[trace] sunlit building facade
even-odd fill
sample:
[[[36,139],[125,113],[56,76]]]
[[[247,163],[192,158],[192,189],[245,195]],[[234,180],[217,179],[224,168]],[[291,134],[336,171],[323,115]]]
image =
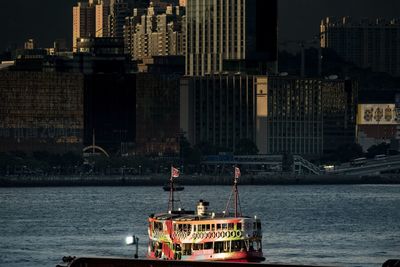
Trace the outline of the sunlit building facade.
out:
[[[184,55],[185,48],[184,25],[185,13],[184,8],[177,6],[167,6],[166,8],[154,5],[152,5],[144,11],[139,9],[134,10],[134,15],[126,18],[124,30],[125,47],[133,60],[140,60],[154,56]]]
[[[73,7],[73,37],[73,51],[76,52],[77,40],[79,38],[84,38],[91,37],[96,35],[96,21],[95,17],[96,13],[95,2],[94,0],[89,0],[89,2],[78,2],[76,6]]]
[[[237,72],[243,72],[250,68],[254,68],[260,74],[268,71],[267,62],[272,62],[276,61],[277,48],[277,1],[253,0],[218,0],[214,1],[194,0],[186,2],[187,22],[186,74],[192,76],[196,76],[208,74],[220,73],[228,69]]]

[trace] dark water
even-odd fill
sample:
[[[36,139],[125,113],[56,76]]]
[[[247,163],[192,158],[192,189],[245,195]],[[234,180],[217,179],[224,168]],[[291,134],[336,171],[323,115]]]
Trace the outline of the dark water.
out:
[[[380,266],[387,258],[400,258],[400,185],[347,185],[340,186],[240,186],[241,205],[245,214],[262,218],[264,237],[263,247],[268,263],[284,263],[317,264],[340,266]],[[166,210],[168,194],[159,187],[84,187],[80,188],[0,188],[0,266],[49,266],[54,267],[65,255],[86,256],[105,256],[132,257],[134,248],[125,246],[124,240],[127,235],[134,234],[139,236],[141,245],[140,254],[144,257],[147,238],[146,219],[149,214]],[[231,188],[224,186],[187,187],[179,196],[186,209],[194,208],[197,200],[201,198],[211,202],[211,208],[222,211],[225,207]]]

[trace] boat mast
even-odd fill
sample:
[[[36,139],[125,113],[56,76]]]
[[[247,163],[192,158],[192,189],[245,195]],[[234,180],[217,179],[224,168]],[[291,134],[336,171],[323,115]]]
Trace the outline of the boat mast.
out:
[[[238,180],[241,174],[240,171],[241,170],[237,167],[235,167],[234,170],[234,183],[233,188],[230,195],[225,211],[225,213],[228,213],[229,215],[229,207],[231,203],[232,195],[233,193],[234,195],[234,204],[235,214],[234,212],[235,217],[237,217],[239,216],[240,204],[238,188]],[[240,217],[241,215],[241,210],[240,212]]]
[[[172,212],[174,209],[174,180],[173,173],[174,169],[172,165],[171,167],[171,171],[170,182],[170,188],[169,201],[168,210]]]
[[[237,184],[238,184],[238,180],[240,176],[240,169],[236,167],[235,166],[234,177],[234,185],[235,203],[235,217],[238,217],[238,212],[239,196]]]
[[[235,171],[234,186],[235,202],[235,217],[238,217],[238,194],[237,181],[238,179],[236,177],[236,169]]]
[[[172,165],[171,168],[170,185],[169,203],[168,206],[168,211],[174,212],[174,201],[175,203],[174,194],[174,179],[179,177],[180,173],[179,169],[175,168]]]

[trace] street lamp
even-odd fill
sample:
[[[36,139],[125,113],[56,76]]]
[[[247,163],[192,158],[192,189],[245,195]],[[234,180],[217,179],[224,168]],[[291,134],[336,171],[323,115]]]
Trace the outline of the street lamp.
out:
[[[138,257],[138,250],[139,238],[133,235],[134,236],[127,236],[125,240],[126,244],[129,245],[136,245],[136,251],[134,255],[134,258],[137,259]]]

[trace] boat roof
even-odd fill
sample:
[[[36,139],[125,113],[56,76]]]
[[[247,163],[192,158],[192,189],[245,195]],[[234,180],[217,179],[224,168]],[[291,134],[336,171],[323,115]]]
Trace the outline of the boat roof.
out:
[[[198,221],[217,220],[221,220],[242,219],[247,219],[252,218],[247,216],[242,216],[238,217],[228,216],[222,213],[217,214],[215,213],[209,213],[202,215],[195,214],[195,212],[193,211],[179,211],[175,212],[176,211],[169,213],[162,213],[149,216],[157,220],[172,220],[180,222]]]

